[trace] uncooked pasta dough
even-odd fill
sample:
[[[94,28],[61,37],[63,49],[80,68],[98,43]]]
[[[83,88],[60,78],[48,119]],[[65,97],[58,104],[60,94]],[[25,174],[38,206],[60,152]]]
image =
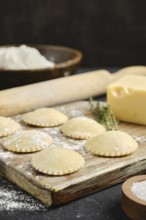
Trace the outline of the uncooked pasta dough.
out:
[[[29,152],[33,152],[41,150],[49,146],[52,141],[52,139],[47,133],[35,130],[21,130],[10,136],[4,139],[2,143],[3,147],[10,151],[24,153]]]
[[[52,147],[47,149],[46,149],[33,155],[32,160],[31,162],[33,167],[37,170],[43,173],[51,175],[63,175],[72,173],[78,170],[83,166],[85,162],[83,157],[77,152],[73,150],[66,149],[62,147]]]
[[[61,130],[64,135],[72,138],[81,139],[88,139],[98,135],[105,131],[105,128],[100,124],[94,120],[86,117],[77,117],[69,120],[61,126]]]
[[[28,113],[24,114],[22,119],[23,119],[24,122],[31,125],[42,127],[52,127],[60,125],[67,121],[68,117],[59,111],[52,108],[40,108],[38,109]]]
[[[138,144],[137,143],[131,136],[124,132],[118,131],[112,130],[114,131],[107,131],[98,136],[91,139],[86,142],[85,145],[86,150],[96,155],[114,157],[127,155],[132,153],[138,148]]]
[[[20,123],[18,123],[14,120],[8,117],[6,117],[0,116],[0,137],[2,137],[7,136],[12,134],[21,128],[19,124]]]

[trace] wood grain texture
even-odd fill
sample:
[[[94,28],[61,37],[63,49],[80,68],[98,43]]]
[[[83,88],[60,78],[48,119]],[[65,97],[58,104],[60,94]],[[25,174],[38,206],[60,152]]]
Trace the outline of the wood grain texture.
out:
[[[50,176],[42,174],[34,169],[33,168],[30,163],[31,158],[34,153],[26,154],[21,154],[9,152],[5,150],[0,145],[0,168],[2,175],[11,181],[37,198],[45,204],[49,206],[59,205],[84,196],[115,184],[120,182],[136,174],[144,173],[146,169],[146,127],[133,124],[119,123],[119,129],[125,131],[133,136],[137,137],[137,141],[139,138],[139,149],[134,153],[128,156],[115,158],[109,158],[103,157],[93,156],[89,153],[85,153],[84,146],[85,141],[79,141],[64,137],[60,132],[59,128],[51,128],[39,129],[42,131],[46,132],[52,136],[54,141],[53,140],[52,146],[57,145],[68,148],[72,148],[75,149],[83,155],[85,159],[85,166],[79,171],[69,175],[61,176]],[[85,115],[91,117],[90,108],[88,102],[77,102],[57,107],[61,111],[68,115],[70,117],[80,116]],[[26,127],[24,123],[21,122],[22,115],[17,115],[15,118],[21,125],[23,129],[29,129],[33,127]]]

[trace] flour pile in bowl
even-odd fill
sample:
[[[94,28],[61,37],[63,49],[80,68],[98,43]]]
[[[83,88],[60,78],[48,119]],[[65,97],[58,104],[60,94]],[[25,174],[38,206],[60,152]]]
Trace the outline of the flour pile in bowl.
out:
[[[54,63],[46,59],[45,56],[41,55],[39,51],[35,48],[24,45],[23,45],[16,47],[12,46],[8,47],[1,47],[0,50],[0,69],[13,70],[26,70],[35,69],[48,68],[52,68],[56,65]]]

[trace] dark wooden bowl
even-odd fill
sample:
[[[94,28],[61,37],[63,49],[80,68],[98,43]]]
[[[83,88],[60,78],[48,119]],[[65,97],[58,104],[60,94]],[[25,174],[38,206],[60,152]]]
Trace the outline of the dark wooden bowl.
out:
[[[74,74],[78,67],[82,59],[82,54],[80,51],[70,48],[61,46],[43,45],[27,45],[33,47],[39,50],[41,54],[45,56],[46,58],[55,63],[55,67],[50,69],[50,68],[37,69],[33,70],[8,70],[0,69],[0,90],[30,84],[42,81],[53,79],[60,77],[61,77]],[[17,45],[4,45],[0,47],[19,46]]]
[[[128,217],[133,220],[146,220],[146,201],[145,201],[141,199],[132,193],[131,188],[132,184],[136,182],[140,182],[146,180],[146,175],[138,175],[140,176],[135,176],[130,178],[123,183],[122,188],[122,206],[123,210]]]

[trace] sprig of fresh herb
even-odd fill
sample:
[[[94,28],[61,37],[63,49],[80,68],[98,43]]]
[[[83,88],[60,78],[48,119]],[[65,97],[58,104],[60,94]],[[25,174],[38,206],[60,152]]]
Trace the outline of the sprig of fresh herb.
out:
[[[106,129],[107,130],[117,130],[118,121],[115,117],[112,110],[111,106],[107,104],[107,105],[102,104],[104,103],[98,102],[95,104],[94,105],[93,100],[91,97],[89,101],[91,108],[92,113],[94,116],[95,120],[103,125]]]

